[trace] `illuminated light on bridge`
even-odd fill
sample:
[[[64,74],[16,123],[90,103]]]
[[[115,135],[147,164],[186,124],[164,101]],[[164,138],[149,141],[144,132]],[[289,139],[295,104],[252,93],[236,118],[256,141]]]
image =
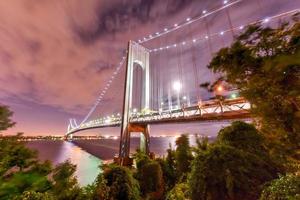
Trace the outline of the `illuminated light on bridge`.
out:
[[[265,18],[263,21],[265,23],[267,23],[271,20],[269,18]]]
[[[237,98],[237,94],[235,93],[234,93],[229,96],[233,99]]]
[[[224,87],[221,85],[219,85],[216,90],[219,92],[223,92],[224,91]]]
[[[175,81],[173,84],[173,89],[178,92],[180,92],[180,91],[182,87],[182,85],[179,81]]]

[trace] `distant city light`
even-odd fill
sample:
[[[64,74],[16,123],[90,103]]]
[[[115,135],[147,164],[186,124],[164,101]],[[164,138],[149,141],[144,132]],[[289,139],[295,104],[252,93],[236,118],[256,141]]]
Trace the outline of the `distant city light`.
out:
[[[228,3],[228,0],[224,0],[223,3],[224,5]]]
[[[203,9],[202,14],[206,14],[207,12],[208,11],[204,10]]]
[[[166,29],[165,27],[164,31],[168,31],[167,27]]]
[[[185,96],[183,96],[182,99],[185,100],[188,98]]]
[[[190,21],[191,19],[192,18],[187,18],[186,21]]]
[[[174,24],[174,27],[177,27],[178,25],[179,24]]]

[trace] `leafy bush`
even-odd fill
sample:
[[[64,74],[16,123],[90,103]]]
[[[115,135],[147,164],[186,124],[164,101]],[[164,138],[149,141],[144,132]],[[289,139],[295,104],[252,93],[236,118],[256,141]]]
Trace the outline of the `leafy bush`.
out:
[[[268,184],[266,186],[263,191],[261,195],[260,200],[300,200],[300,177],[299,175],[287,174],[289,175],[279,177],[279,178],[272,181]]]

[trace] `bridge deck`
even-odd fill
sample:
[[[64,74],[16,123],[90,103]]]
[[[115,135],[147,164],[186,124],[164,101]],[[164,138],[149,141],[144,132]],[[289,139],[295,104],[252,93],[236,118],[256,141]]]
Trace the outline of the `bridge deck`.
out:
[[[250,107],[250,104],[242,98],[237,99],[231,99],[220,102],[215,100],[213,101],[202,102],[201,104],[197,105],[169,111],[160,112],[156,111],[152,111],[151,114],[132,113],[130,120],[130,123],[135,124],[154,124],[177,123],[197,122],[218,121],[226,121],[230,120],[252,118],[249,111]],[[68,131],[67,135],[75,133],[80,131],[98,128],[117,127],[121,125],[121,117],[113,117],[105,120],[103,119],[98,119],[87,122],[78,127],[72,129]]]

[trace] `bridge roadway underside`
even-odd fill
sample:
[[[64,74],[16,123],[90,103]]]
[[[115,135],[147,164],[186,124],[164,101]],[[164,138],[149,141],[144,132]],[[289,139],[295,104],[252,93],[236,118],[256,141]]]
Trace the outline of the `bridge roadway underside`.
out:
[[[221,113],[210,113],[199,115],[184,116],[168,118],[164,118],[157,120],[149,120],[139,121],[129,122],[132,124],[159,124],[178,123],[182,123],[199,122],[218,121],[228,121],[240,119],[250,119],[251,115],[249,111],[247,110],[242,110],[238,111],[228,111]]]
[[[144,124],[158,124],[179,123],[203,122],[214,121],[229,121],[241,119],[251,119],[251,115],[249,111],[250,110],[240,110],[238,111],[228,111],[221,113],[207,113],[200,115],[199,113],[198,115],[184,116],[166,118],[156,119],[137,121],[135,120],[130,122],[130,124],[135,124],[139,125]],[[114,123],[116,124],[98,125],[97,125],[89,127],[85,127],[77,129],[67,134],[69,135],[81,131],[99,128],[119,127],[122,123]]]

